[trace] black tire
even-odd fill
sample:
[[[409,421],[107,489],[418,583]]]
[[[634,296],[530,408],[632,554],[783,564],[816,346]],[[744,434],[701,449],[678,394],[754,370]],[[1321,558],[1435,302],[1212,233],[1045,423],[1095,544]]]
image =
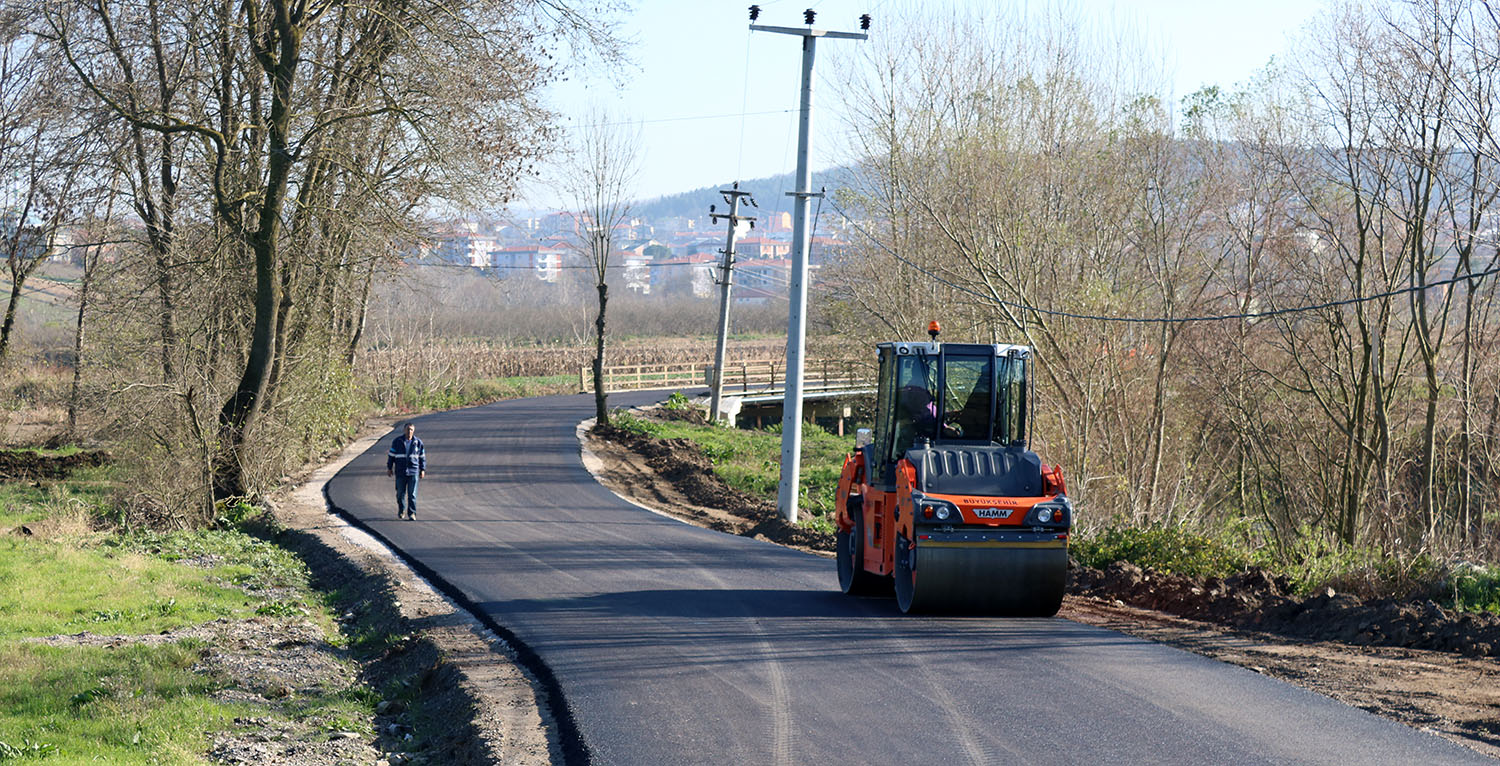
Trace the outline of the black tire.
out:
[[[889,587],[885,578],[872,574],[864,569],[863,553],[864,525],[861,503],[856,497],[849,500],[849,512],[854,521],[854,529],[848,532],[842,531],[836,532],[836,554],[839,583],[843,593],[856,596],[878,594]]]
[[[919,613],[923,610],[915,597],[916,593],[915,573],[911,566],[911,554],[909,542],[905,536],[897,534],[896,543],[893,580],[897,604],[902,613]]]

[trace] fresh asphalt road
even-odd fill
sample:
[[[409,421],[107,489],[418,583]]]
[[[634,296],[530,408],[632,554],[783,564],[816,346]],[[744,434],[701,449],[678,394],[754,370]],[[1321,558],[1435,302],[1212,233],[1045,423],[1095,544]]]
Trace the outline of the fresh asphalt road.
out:
[[[699,529],[640,509],[605,490],[582,467],[574,426],[594,412],[591,395],[511,401],[417,418],[418,434],[428,446],[429,472],[420,485],[417,521],[398,521],[384,463],[390,435],[341,471],[325,488],[333,505],[377,534],[533,652],[559,689],[577,734],[569,760],[607,764],[1287,764],[1404,764],[1493,763],[1465,748],[1235,666],[1062,619],[933,618],[901,616],[892,599],[855,599],[840,594],[832,561],[755,540]],[[611,396],[613,407],[650,401],[655,394]]]

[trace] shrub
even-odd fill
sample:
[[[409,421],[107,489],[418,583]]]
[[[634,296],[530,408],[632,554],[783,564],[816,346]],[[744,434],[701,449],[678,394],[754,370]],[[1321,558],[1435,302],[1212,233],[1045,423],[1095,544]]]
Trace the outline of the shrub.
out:
[[[1244,569],[1249,562],[1245,553],[1217,539],[1177,526],[1128,527],[1112,525],[1093,535],[1074,538],[1071,545],[1074,557],[1087,566],[1103,567],[1116,561],[1125,561],[1160,572],[1180,575],[1225,577]]]
[[[642,436],[653,438],[660,438],[663,431],[662,424],[635,416],[624,410],[614,410],[610,416],[610,425],[618,429]]]
[[[1442,580],[1444,567],[1428,555],[1396,556],[1373,547],[1351,547],[1305,527],[1291,538],[1294,542],[1285,548],[1269,547],[1257,548],[1252,556],[1254,563],[1287,576],[1292,582],[1296,592],[1305,594],[1329,587],[1366,598],[1385,597],[1405,598],[1417,595],[1425,597],[1434,595],[1434,584]]]
[[[1453,607],[1462,611],[1500,613],[1500,568],[1466,564],[1460,564],[1454,567],[1451,576],[1453,588]]]

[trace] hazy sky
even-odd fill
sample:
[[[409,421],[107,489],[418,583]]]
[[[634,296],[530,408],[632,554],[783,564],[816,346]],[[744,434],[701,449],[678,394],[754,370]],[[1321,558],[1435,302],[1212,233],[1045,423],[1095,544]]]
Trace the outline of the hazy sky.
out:
[[[645,156],[638,188],[641,200],[707,185],[790,172],[795,169],[797,100],[800,86],[800,37],[748,31],[748,0],[635,0],[636,10],[625,20],[625,35],[637,41],[632,53],[637,66],[623,74],[623,88],[597,76],[576,78],[551,89],[550,105],[575,122],[592,103],[641,123]],[[1181,0],[1062,0],[1061,7],[1104,28],[1125,27],[1158,51],[1179,97],[1209,83],[1232,87],[1284,51],[1288,39],[1319,10],[1318,0],[1262,0],[1253,3]],[[817,28],[856,32],[860,13],[873,15],[872,36],[882,34],[882,24],[905,0],[773,0],[763,3],[759,25],[802,26],[802,9],[817,10]],[[838,100],[829,79],[835,58],[850,52],[836,50],[868,43],[825,39],[818,42],[814,97],[813,168],[835,164]],[[955,0],[944,3],[924,3],[923,8],[964,6],[1021,9],[1033,12],[1058,2],[1009,3],[1005,0]],[[555,205],[555,197],[542,185],[524,192],[522,204]]]

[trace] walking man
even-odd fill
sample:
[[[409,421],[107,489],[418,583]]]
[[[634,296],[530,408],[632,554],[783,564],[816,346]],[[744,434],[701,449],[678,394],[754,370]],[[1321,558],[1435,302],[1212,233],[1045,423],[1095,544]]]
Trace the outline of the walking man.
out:
[[[415,435],[415,424],[409,421],[404,428],[404,435],[398,436],[394,439],[388,453],[387,468],[388,476],[394,476],[398,511],[398,518],[415,519],[418,480],[425,477],[426,458],[424,444]]]

